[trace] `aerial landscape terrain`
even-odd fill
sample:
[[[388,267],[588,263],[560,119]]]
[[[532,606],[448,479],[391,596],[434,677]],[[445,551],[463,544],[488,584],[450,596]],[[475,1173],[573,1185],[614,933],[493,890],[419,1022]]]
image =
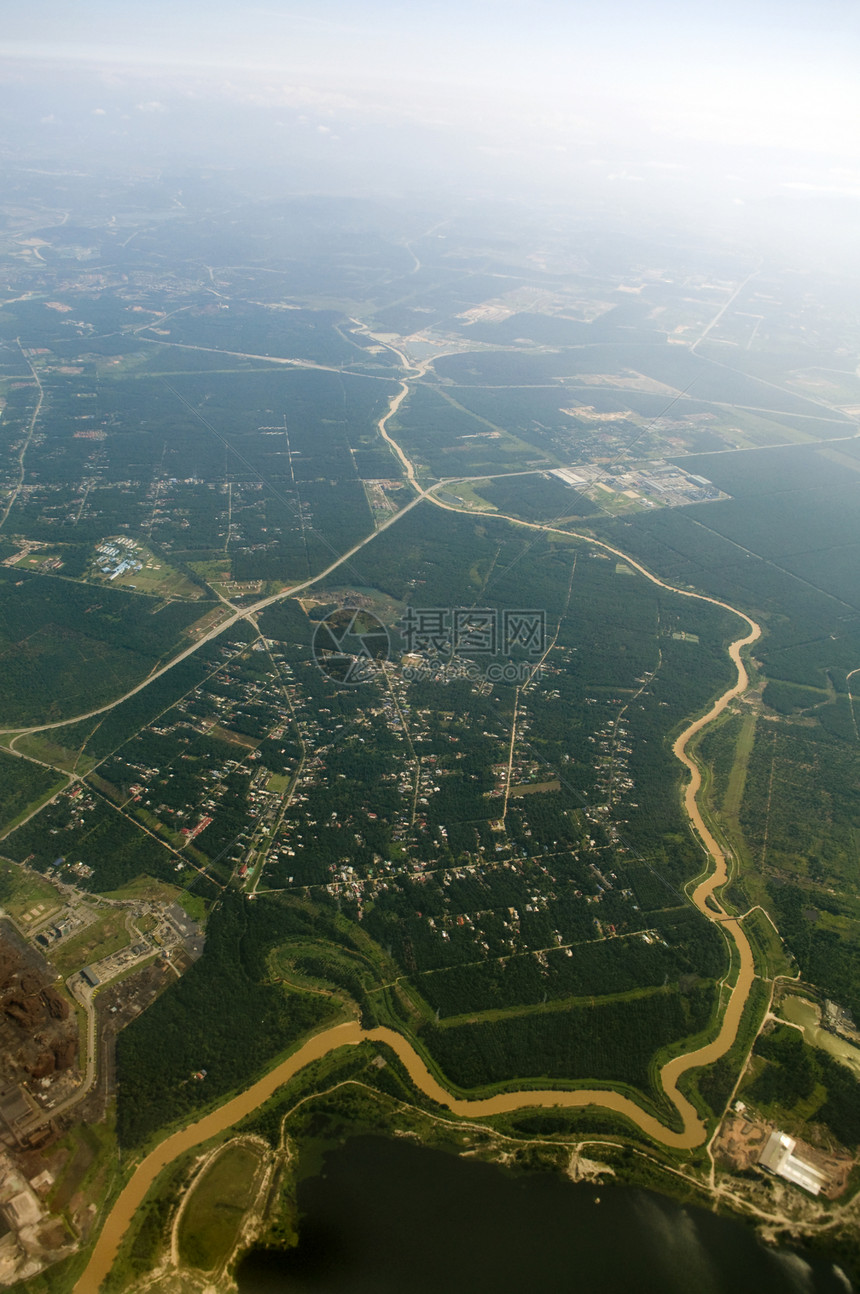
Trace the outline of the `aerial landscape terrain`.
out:
[[[507,1178],[609,1192],[624,1186],[744,1224],[776,1289],[852,1289],[860,1271],[860,314],[855,273],[725,228],[524,194],[337,192],[230,164],[54,152],[24,136],[6,151],[0,209],[0,1286],[41,1294],[129,1294],[353,1287],[310,1283],[305,1224],[324,1161],[344,1191],[357,1145],[378,1176],[447,1181],[442,1151],[462,1161],[502,1217]],[[295,1285],[255,1285],[255,1265],[305,1254]],[[370,1245],[375,1211],[356,1186],[353,1224]]]

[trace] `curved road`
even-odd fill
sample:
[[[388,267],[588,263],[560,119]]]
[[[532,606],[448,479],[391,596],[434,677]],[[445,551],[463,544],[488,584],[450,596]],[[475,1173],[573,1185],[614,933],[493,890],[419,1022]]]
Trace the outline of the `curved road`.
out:
[[[146,678],[116,699],[97,708],[56,721],[25,727],[18,725],[0,728],[0,735],[15,734],[19,736],[60,728],[107,713],[141,691],[197,651],[208,642],[212,641],[241,620],[250,620],[268,607],[284,599],[293,597],[327,577],[424,499],[428,493],[422,491],[399,511],[383,522],[375,530],[320,572],[307,580],[264,598],[248,607],[237,610],[225,620],[217,624],[207,633],[173,657],[164,665],[152,671]]]

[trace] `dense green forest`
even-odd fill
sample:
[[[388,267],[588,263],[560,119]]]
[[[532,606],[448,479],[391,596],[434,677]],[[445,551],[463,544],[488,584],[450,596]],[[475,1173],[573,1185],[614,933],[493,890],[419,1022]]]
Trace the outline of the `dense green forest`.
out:
[[[44,768],[31,762],[0,752],[0,828],[7,827],[28,808],[35,808],[39,801],[51,791],[59,788],[64,783],[61,775],[48,768]]]
[[[855,1149],[860,1141],[860,1082],[847,1067],[823,1051],[806,1045],[802,1035],[797,1029],[777,1024],[771,1031],[762,1034],[755,1046],[755,1056],[760,1058],[753,1080],[744,1086],[744,1098],[763,1107],[791,1112],[800,1104],[804,1109],[804,1120],[822,1124],[845,1146]]]
[[[278,940],[291,933],[314,931],[313,919],[274,903],[250,904],[243,896],[228,894],[209,916],[205,954],[143,1014],[118,1036],[117,1060],[120,1077],[118,1095],[118,1135],[122,1146],[136,1147],[169,1122],[187,1117],[202,1107],[246,1084],[268,1064],[306,1033],[333,1016],[335,1009],[328,999],[268,982],[266,956]],[[193,1081],[192,1074],[205,1068],[205,1081]]]
[[[609,1001],[560,1010],[536,1012],[479,1023],[450,1026],[427,1025],[420,1036],[447,1079],[463,1089],[492,1084],[512,1084],[523,1078],[534,1081],[619,1083],[634,1086],[654,1098],[660,1095],[653,1083],[651,1063],[656,1052],[680,1038],[697,1032],[708,1024],[713,1007],[712,987],[703,984],[683,996],[673,992],[655,992],[628,1000]]]

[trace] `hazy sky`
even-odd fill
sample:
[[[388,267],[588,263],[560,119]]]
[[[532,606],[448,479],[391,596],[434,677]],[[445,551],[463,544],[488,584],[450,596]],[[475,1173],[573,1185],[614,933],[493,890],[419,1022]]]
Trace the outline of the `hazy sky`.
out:
[[[41,92],[44,107],[37,119],[75,138],[129,140],[129,147],[196,148],[208,130],[213,145],[259,147],[310,157],[309,132],[315,132],[318,163],[366,175],[375,157],[391,179],[433,167],[536,184],[581,185],[598,172],[606,183],[649,186],[656,176],[672,176],[675,188],[713,192],[717,201],[742,203],[754,191],[860,196],[860,0],[587,0],[431,0],[420,5],[404,0],[261,0],[31,0],[6,11],[0,38],[0,89],[8,112],[18,93],[30,116]],[[86,77],[62,79],[62,68],[86,70]]]
[[[209,67],[214,72],[253,70],[326,90],[359,92],[370,104],[426,113],[434,95],[443,118],[451,110],[513,109],[547,119],[547,127],[563,135],[565,114],[572,119],[598,111],[671,135],[731,143],[746,142],[858,153],[860,10],[857,0],[719,0],[657,0],[437,0],[420,5],[404,0],[316,0],[269,0],[259,4],[223,0],[31,0],[4,13],[0,55]]]

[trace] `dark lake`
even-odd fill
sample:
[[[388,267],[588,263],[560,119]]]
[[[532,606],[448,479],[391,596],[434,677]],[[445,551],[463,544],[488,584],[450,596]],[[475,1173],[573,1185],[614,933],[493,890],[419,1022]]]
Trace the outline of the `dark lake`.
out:
[[[257,1249],[245,1257],[237,1273],[240,1294],[317,1291],[334,1294],[561,1294],[845,1294],[854,1287],[830,1263],[764,1247],[748,1227],[634,1187],[575,1185],[548,1175],[520,1175],[397,1139],[361,1135],[327,1154],[321,1174],[301,1181],[298,1198],[302,1216],[299,1248],[287,1253]]]

